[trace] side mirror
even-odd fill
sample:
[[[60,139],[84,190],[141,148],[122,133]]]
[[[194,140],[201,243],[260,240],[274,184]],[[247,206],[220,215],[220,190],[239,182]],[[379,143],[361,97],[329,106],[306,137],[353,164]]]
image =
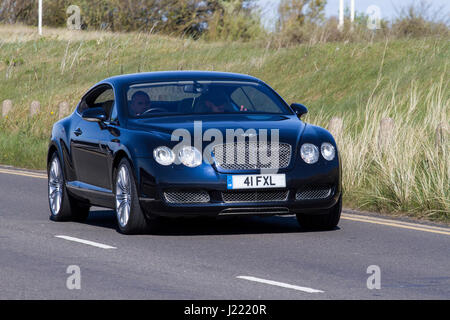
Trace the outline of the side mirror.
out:
[[[291,108],[292,108],[299,118],[305,114],[307,114],[308,110],[303,104],[297,103],[293,103],[292,105],[291,103]]]
[[[95,107],[97,108],[89,108],[83,111],[81,116],[84,120],[92,122],[103,122],[107,120],[107,117],[106,113],[103,108],[99,107]]]

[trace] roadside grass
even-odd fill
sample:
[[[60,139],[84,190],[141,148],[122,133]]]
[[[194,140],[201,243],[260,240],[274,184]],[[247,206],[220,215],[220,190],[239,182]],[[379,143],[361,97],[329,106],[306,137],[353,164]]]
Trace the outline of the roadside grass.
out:
[[[395,90],[390,94],[383,94],[369,99],[365,105],[353,112],[345,112],[342,116],[345,127],[343,133],[335,137],[342,158],[344,195],[348,205],[388,213],[406,213],[413,217],[433,220],[450,221],[450,143],[438,144],[436,140],[436,128],[443,123],[448,123],[448,115],[450,107],[448,98],[444,100],[445,93],[449,88],[442,77],[427,90],[419,90],[413,81],[410,95],[398,97]],[[391,117],[395,124],[390,142],[380,146],[379,125],[381,118]],[[308,121],[326,127],[332,114],[321,113],[309,116]]]
[[[23,132],[6,132],[0,131],[0,163],[6,165],[12,165],[20,168],[39,169],[44,169],[47,150],[48,145],[48,141],[37,137],[31,136]]]
[[[45,168],[45,155],[52,124],[56,122],[59,102],[68,101],[73,110],[81,95],[91,86],[104,78],[118,74],[162,70],[211,70],[247,73],[266,81],[289,102],[302,102],[310,109],[305,121],[326,127],[333,116],[344,118],[344,132],[337,139],[343,162],[344,176],[345,205],[353,208],[411,215],[432,220],[448,221],[450,217],[449,142],[438,149],[435,143],[435,130],[439,123],[449,123],[449,69],[450,44],[447,38],[389,40],[378,42],[306,44],[287,48],[274,48],[270,42],[207,42],[136,33],[76,32],[54,29],[44,29],[45,37],[38,38],[33,28],[0,26],[0,100],[12,99],[13,109],[6,119],[0,119],[0,163],[32,168]],[[380,120],[384,117],[392,117],[395,122],[394,137],[390,146],[382,152],[378,146],[378,132]],[[27,115],[32,100],[41,101],[41,112],[32,118]]]

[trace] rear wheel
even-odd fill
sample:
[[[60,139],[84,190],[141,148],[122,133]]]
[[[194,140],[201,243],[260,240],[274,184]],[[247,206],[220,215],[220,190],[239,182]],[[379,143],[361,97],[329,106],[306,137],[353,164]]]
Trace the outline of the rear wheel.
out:
[[[56,221],[67,221],[71,220],[76,221],[83,221],[88,218],[90,206],[81,202],[80,202],[70,196],[67,192],[65,184],[65,180],[60,160],[56,152],[54,152],[48,165],[48,196],[50,212],[50,219]]]
[[[148,230],[148,222],[140,205],[135,181],[130,164],[127,159],[123,158],[120,162],[117,168],[115,176],[115,199],[116,215],[118,223],[119,232],[126,234],[136,234],[143,233]]]
[[[308,229],[317,230],[331,230],[335,228],[338,224],[340,219],[342,208],[342,194],[339,199],[337,204],[330,209],[324,214],[297,214],[297,220],[301,227]]]

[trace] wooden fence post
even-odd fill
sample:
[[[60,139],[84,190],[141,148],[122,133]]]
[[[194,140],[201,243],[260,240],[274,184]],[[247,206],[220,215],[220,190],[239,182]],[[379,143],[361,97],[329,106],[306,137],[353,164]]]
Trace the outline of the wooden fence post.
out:
[[[2,117],[6,117],[11,110],[12,108],[12,101],[8,99],[6,100],[4,100],[2,104]]]
[[[440,149],[445,147],[448,142],[448,123],[444,122],[440,122],[442,123],[439,123],[436,129],[436,133],[435,140],[436,146]]]
[[[32,101],[30,108],[30,116],[33,116],[40,112],[40,105],[39,101]]]
[[[384,151],[386,147],[388,147],[392,142],[393,137],[394,133],[395,124],[393,119],[388,117],[389,118],[385,118],[381,119],[378,137],[378,146],[381,151]]]
[[[343,121],[342,118],[337,117],[333,117],[330,121],[328,127],[328,129],[336,139],[338,137],[342,134],[343,125]]]
[[[59,119],[61,119],[68,115],[69,113],[69,105],[68,103],[64,101],[59,104]]]

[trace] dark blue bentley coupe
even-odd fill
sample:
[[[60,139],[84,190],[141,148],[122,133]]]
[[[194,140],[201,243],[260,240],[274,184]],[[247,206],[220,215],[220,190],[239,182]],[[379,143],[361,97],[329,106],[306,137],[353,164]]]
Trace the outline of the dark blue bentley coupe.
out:
[[[308,111],[301,103],[289,105],[270,87],[259,79],[246,75],[229,73],[194,71],[167,71],[117,76],[106,79],[92,87],[80,100],[73,114],[54,124],[48,151],[48,195],[51,220],[86,220],[91,206],[100,206],[115,209],[119,231],[126,234],[148,232],[158,216],[181,217],[232,215],[284,215],[295,214],[302,227],[314,229],[333,229],[339,222],[342,206],[341,183],[341,166],[335,141],[330,133],[322,128],[304,123],[300,118]]]

